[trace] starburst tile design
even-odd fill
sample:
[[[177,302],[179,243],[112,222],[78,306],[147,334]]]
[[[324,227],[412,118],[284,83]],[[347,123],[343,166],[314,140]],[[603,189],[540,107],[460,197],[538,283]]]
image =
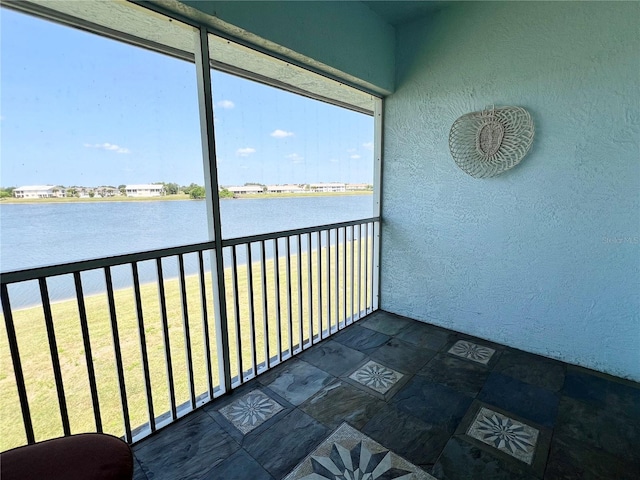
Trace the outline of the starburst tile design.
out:
[[[506,416],[483,407],[479,411],[467,432],[468,435],[482,442],[498,449],[528,464],[532,462],[539,433],[537,429],[516,421]]]
[[[468,341],[460,340],[455,343],[448,351],[450,353],[457,356],[470,359],[471,360],[482,364],[487,365],[489,361],[495,352],[494,349],[476,344]]]
[[[272,417],[283,409],[281,405],[259,390],[253,390],[240,398],[219,410],[219,412],[239,430],[245,434],[251,431]]]
[[[336,431],[332,434],[313,452],[294,469],[284,480],[431,480],[435,478],[353,428],[344,422]]]
[[[392,388],[404,375],[378,363],[373,361],[369,361],[364,365],[348,377],[382,394],[384,394]]]

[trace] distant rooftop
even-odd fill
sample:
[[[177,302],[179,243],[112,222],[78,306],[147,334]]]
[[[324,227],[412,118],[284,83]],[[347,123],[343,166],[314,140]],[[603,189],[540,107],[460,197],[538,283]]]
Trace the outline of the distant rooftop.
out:
[[[23,186],[13,189],[16,190],[47,190],[55,187],[55,185],[29,185],[27,186]]]
[[[134,190],[132,189],[139,190],[150,190],[159,188],[163,188],[163,184],[133,184],[131,185],[126,185],[124,189],[131,190],[129,189]]]

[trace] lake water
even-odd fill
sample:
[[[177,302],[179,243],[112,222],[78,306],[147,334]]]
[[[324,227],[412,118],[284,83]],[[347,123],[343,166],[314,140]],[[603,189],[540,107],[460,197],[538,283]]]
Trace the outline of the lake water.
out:
[[[0,204],[0,271],[4,272],[28,268],[201,242],[209,240],[205,201],[150,201],[145,202],[44,203],[40,204]],[[263,233],[327,224],[372,217],[372,195],[249,199],[221,200],[222,238],[233,238]],[[37,303],[38,297],[35,281],[10,287],[11,304],[15,309]],[[48,280],[51,299],[55,301],[73,296],[72,280],[68,277]],[[83,273],[83,284],[86,295],[104,290],[104,279],[100,272]],[[131,285],[130,268],[118,267],[113,270],[115,288],[123,288]],[[153,281],[155,277],[151,262],[145,262],[140,269],[141,281]],[[195,258],[187,258],[187,273],[197,272]],[[165,276],[175,276],[175,265],[169,264]]]

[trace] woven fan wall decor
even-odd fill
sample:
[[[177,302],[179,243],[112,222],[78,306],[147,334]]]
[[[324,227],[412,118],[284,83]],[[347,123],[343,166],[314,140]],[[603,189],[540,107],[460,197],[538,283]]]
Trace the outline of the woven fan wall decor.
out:
[[[509,106],[465,114],[456,120],[452,125],[449,137],[449,145],[452,156],[457,165],[466,173],[476,178],[485,178],[495,176],[517,165],[522,160],[529,150],[532,144],[535,131],[531,116],[524,108]]]

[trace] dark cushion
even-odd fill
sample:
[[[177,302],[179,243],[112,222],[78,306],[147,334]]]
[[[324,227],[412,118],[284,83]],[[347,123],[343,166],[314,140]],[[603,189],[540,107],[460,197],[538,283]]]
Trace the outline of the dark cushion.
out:
[[[89,433],[49,440],[13,449],[0,454],[0,479],[5,480],[33,480],[37,479],[66,480],[131,480],[133,476],[133,456],[129,445],[117,437],[105,434]]]

